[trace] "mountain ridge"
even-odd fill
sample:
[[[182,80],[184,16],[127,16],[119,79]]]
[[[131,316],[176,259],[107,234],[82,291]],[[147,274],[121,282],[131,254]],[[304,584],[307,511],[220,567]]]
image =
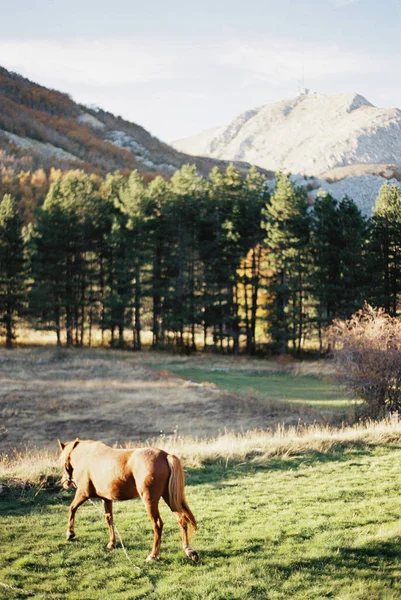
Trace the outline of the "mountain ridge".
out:
[[[396,108],[386,109],[378,108],[358,93],[330,95],[311,93],[265,105],[243,112],[227,124],[172,143],[175,148],[189,153],[227,160],[243,160],[272,171],[283,169],[291,172],[317,176],[336,168],[356,164],[390,164],[401,168],[401,110]]]
[[[164,143],[140,126],[99,108],[89,107],[75,102],[68,94],[47,88],[0,66],[0,169],[16,173],[21,170],[56,167],[64,170],[78,168],[91,172],[103,174],[115,170],[130,171],[135,169],[150,176],[158,174],[169,176],[185,164],[191,163],[196,165],[199,174],[207,175],[215,165],[225,169],[229,163],[223,160],[189,156]],[[242,172],[247,172],[251,165],[236,161],[237,168]]]

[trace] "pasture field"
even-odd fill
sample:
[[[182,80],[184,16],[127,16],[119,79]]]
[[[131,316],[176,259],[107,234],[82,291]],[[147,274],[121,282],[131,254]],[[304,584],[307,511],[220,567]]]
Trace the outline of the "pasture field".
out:
[[[72,542],[65,541],[67,512],[72,493],[64,490],[47,490],[42,486],[10,491],[0,499],[1,526],[0,582],[10,586],[0,592],[1,597],[12,600],[28,597],[24,592],[31,592],[36,599],[101,600],[130,600],[143,598],[166,600],[214,600],[271,599],[320,600],[327,597],[340,600],[394,600],[401,597],[401,497],[400,492],[401,464],[401,435],[399,426],[396,435],[377,433],[374,444],[362,438],[347,441],[345,433],[340,444],[333,439],[326,452],[312,449],[316,433],[305,437],[304,448],[292,446],[293,456],[286,456],[285,447],[277,456],[211,457],[196,465],[196,444],[187,450],[194,466],[186,468],[188,501],[198,520],[199,530],[192,543],[202,557],[198,565],[191,564],[180,549],[180,535],[174,517],[164,504],[161,508],[165,524],[162,545],[162,560],[154,565],[144,562],[152,541],[151,525],[141,501],[115,502],[115,520],[133,565],[128,561],[119,544],[112,553],[106,549],[108,537],[102,515],[88,502],[78,510],[76,521],[77,538]],[[331,441],[328,433],[321,436],[320,447]],[[19,465],[9,465],[9,473]]]
[[[330,363],[288,363],[206,355],[185,357],[146,352],[139,354],[105,350],[69,351],[43,347],[0,353],[0,597],[11,600],[33,597],[42,600],[155,600],[332,599],[343,600],[391,600],[401,598],[401,493],[401,426],[398,422],[337,429],[329,424],[338,423],[353,406],[331,380],[332,370]],[[56,438],[66,441],[77,436],[128,446],[153,444],[180,455],[185,465],[187,498],[200,526],[192,544],[202,557],[198,565],[190,563],[180,547],[180,533],[173,514],[161,503],[164,526],[161,561],[156,564],[144,563],[152,542],[151,525],[141,501],[114,503],[115,519],[132,564],[119,545],[115,551],[107,551],[107,531],[98,500],[95,507],[87,503],[78,510],[74,542],[65,541],[67,513],[73,492],[60,489],[57,481],[61,473],[57,459]]]
[[[287,371],[272,372],[265,369],[253,370],[249,368],[240,370],[235,367],[200,367],[196,365],[174,364],[169,365],[170,371],[185,378],[201,383],[205,382],[212,383],[220,389],[224,389],[233,394],[240,394],[248,397],[267,398],[280,402],[284,401],[325,410],[343,410],[350,407],[350,400],[336,383],[328,378],[323,378],[312,374],[304,375],[295,375]]]
[[[225,430],[234,431],[274,428],[279,424],[292,425],[303,423],[342,421],[346,410],[352,410],[352,405],[341,389],[328,380],[330,365],[310,363],[293,363],[284,366],[274,361],[210,356],[176,357],[153,352],[136,353],[102,350],[61,350],[43,347],[10,351],[0,350],[0,451],[33,446],[54,448],[58,437],[64,440],[73,439],[78,436],[82,439],[100,439],[110,444],[175,435],[198,437],[212,437]]]

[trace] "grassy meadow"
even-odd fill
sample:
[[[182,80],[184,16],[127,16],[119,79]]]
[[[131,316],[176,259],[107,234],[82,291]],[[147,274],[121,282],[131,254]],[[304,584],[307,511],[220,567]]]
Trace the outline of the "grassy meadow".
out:
[[[165,522],[161,561],[156,564],[144,563],[152,538],[150,522],[140,501],[115,503],[115,520],[132,563],[128,561],[120,546],[112,552],[106,550],[107,534],[102,515],[89,502],[78,510],[76,521],[77,538],[72,542],[65,541],[67,512],[72,493],[37,485],[29,489],[9,491],[1,500],[2,552],[0,559],[0,581],[20,590],[33,592],[38,599],[52,598],[84,600],[149,598],[172,599],[276,599],[291,598],[304,599],[339,598],[347,600],[401,597],[401,564],[399,558],[401,535],[399,482],[401,474],[401,434],[384,444],[379,430],[374,443],[363,438],[347,441],[347,434],[324,451],[325,443],[330,443],[330,433],[320,437],[317,450],[313,450],[313,439],[319,439],[316,432],[305,436],[298,448],[290,444],[292,455],[285,455],[286,441],[282,439],[280,453],[269,456],[256,449],[242,457],[213,452],[196,466],[196,447],[192,452],[193,466],[187,466],[187,498],[199,521],[199,531],[192,542],[202,557],[198,565],[191,564],[180,549],[180,535],[173,516],[164,505],[161,513]],[[21,591],[5,588],[3,597],[12,599],[25,597]],[[187,461],[192,453],[187,446]]]
[[[330,365],[292,363],[287,365],[266,361],[209,357],[177,357],[147,353],[140,355],[100,351],[56,353],[48,349],[24,350],[13,353],[0,352],[0,398],[5,434],[0,437],[0,597],[6,599],[127,600],[144,598],[165,600],[288,599],[387,600],[401,598],[401,494],[401,426],[398,421],[354,426],[335,426],[343,407],[349,409],[344,393],[333,383]],[[106,550],[108,536],[99,501],[84,504],[77,512],[75,541],[65,541],[68,508],[74,492],[61,489],[57,483],[60,474],[55,439],[70,440],[74,433],[126,446],[153,444],[180,455],[185,466],[187,498],[200,526],[192,544],[200,554],[200,564],[189,563],[180,546],[180,533],[174,517],[162,502],[163,533],[162,560],[154,565],[144,562],[152,543],[151,523],[140,500],[114,503],[115,521],[129,556],[129,561],[118,542],[116,551]],[[160,414],[166,419],[173,414],[164,430],[155,434],[145,416]],[[335,421],[328,424],[328,413]]]
[[[270,399],[276,401],[300,404],[306,407],[311,406],[325,410],[343,410],[350,407],[350,400],[342,389],[331,380],[327,378],[318,377],[312,374],[295,376],[290,372],[267,372],[263,370],[237,369],[228,367],[215,368],[211,367],[188,366],[178,363],[169,365],[170,371],[185,378],[202,383],[213,383],[217,388],[226,390],[231,393]]]

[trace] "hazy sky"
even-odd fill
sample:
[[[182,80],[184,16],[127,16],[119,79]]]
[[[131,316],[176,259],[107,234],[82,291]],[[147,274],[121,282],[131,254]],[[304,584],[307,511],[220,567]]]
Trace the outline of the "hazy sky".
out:
[[[139,124],[164,141],[171,141],[229,121],[241,111],[296,95],[299,80],[304,76],[305,86],[319,93],[358,92],[379,107],[401,106],[401,0],[202,0],[192,3],[188,0],[139,0],[0,0],[1,17],[0,64],[46,86],[67,92],[78,102],[94,104]]]

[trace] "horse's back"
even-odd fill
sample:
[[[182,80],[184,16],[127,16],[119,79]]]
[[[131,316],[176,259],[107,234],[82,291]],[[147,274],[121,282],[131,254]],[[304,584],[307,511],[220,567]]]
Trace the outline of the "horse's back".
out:
[[[101,442],[86,441],[80,443],[81,451],[78,459],[82,478],[88,480],[88,484],[94,490],[94,495],[111,500],[125,500],[143,495],[145,491],[149,489],[162,495],[166,488],[170,474],[166,452],[156,448],[142,448],[125,450],[113,448]]]

